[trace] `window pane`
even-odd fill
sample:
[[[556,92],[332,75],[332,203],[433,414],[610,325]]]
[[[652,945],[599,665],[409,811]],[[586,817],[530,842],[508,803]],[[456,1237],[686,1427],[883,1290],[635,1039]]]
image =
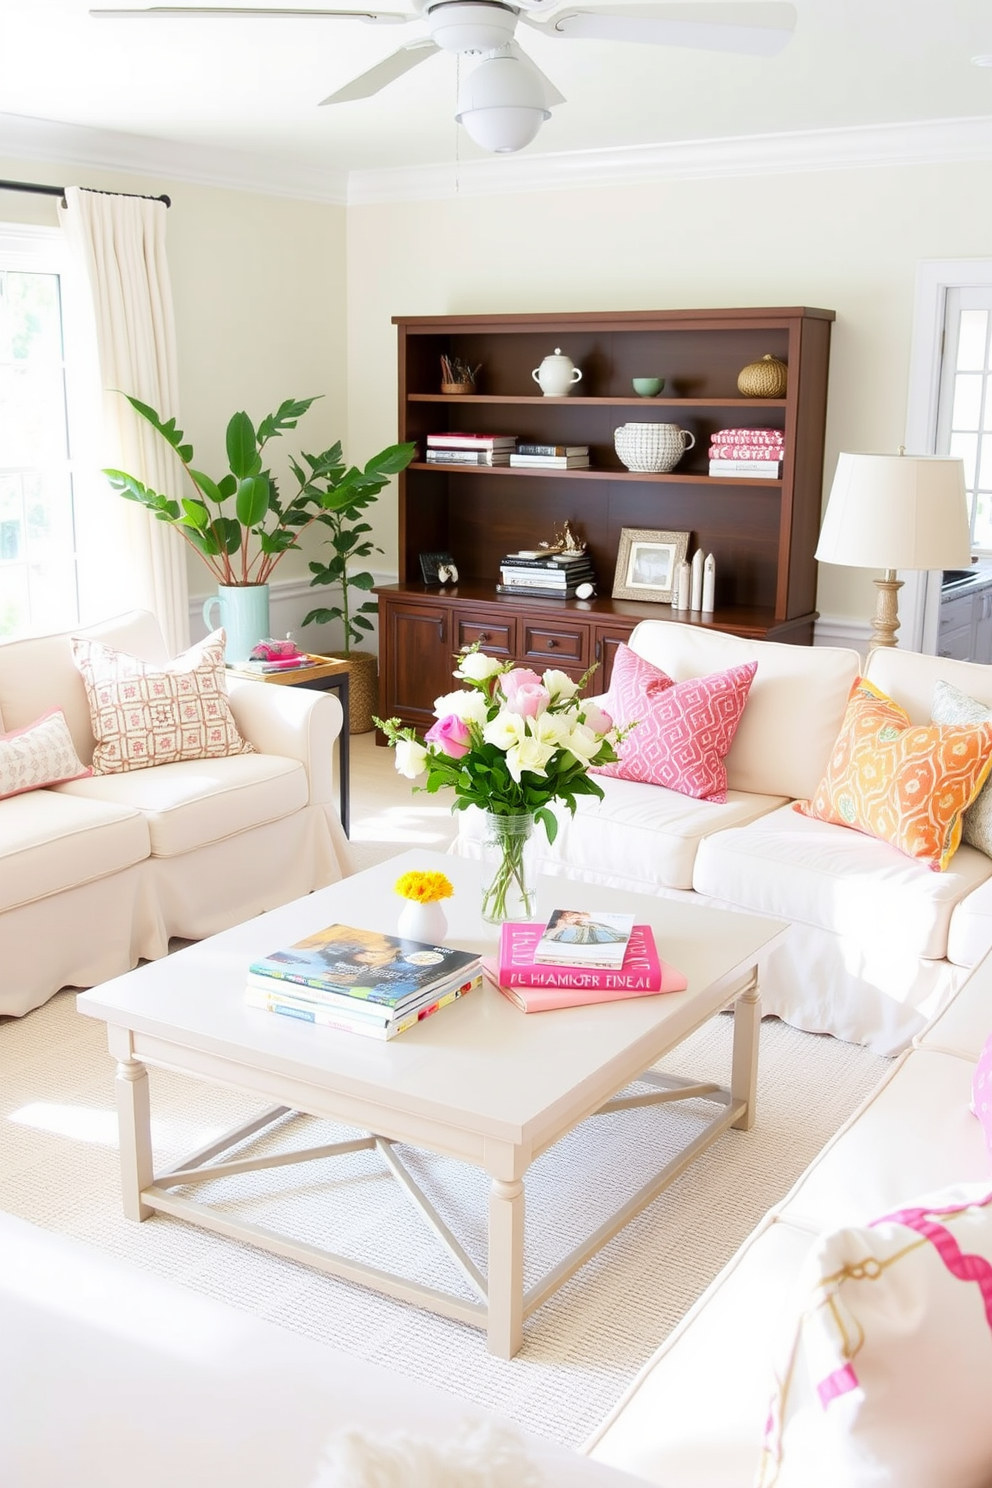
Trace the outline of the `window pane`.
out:
[[[17,361],[62,361],[63,353],[59,277],[54,274],[9,271],[6,276],[7,284],[9,353]]]
[[[26,566],[22,564],[5,564],[0,560],[0,638],[5,638],[26,633],[31,629],[31,618]]]
[[[976,435],[956,433],[950,437],[948,452],[950,456],[961,458],[964,465],[964,473],[965,485],[969,492],[974,490],[976,482],[976,469],[978,440]]]
[[[40,465],[66,460],[68,456],[64,378],[61,367],[9,365],[0,369],[0,467]]]
[[[988,491],[979,491],[975,499],[975,518],[973,526],[973,543],[976,548],[987,551],[992,550],[992,494]]]
[[[986,365],[986,351],[988,312],[983,310],[964,310],[960,314],[957,362],[957,371],[983,371]]]
[[[952,416],[952,428],[956,430],[977,430],[980,425],[980,413],[983,378],[981,374],[964,373],[956,375]]]
[[[75,563],[71,557],[65,561],[54,561],[29,565],[27,569],[32,627],[39,632],[49,632],[71,627],[78,619],[78,606]]]

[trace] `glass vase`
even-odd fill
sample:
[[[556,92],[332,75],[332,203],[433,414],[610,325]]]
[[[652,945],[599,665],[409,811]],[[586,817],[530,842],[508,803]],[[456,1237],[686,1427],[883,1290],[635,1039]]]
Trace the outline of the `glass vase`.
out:
[[[532,920],[536,913],[536,875],[533,859],[532,835],[534,828],[534,816],[529,813],[506,815],[487,812],[485,836],[483,846],[483,877],[482,916],[488,922],[498,924],[508,920]]]

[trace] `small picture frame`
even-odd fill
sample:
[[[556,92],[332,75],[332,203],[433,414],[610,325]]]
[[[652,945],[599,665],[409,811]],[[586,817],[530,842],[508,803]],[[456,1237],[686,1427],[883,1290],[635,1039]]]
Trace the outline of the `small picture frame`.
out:
[[[613,598],[671,603],[677,577],[678,565],[686,559],[689,537],[689,532],[679,532],[622,528],[612,593]]]
[[[424,583],[429,585],[453,582],[457,577],[457,569],[452,555],[447,552],[422,552],[419,556],[420,564]]]

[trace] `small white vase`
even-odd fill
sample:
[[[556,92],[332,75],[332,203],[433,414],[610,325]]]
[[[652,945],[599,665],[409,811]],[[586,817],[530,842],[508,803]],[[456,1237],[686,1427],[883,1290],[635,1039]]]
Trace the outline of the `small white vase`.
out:
[[[432,944],[438,944],[442,942],[448,930],[446,916],[439,902],[435,901],[425,903],[411,900],[405,902],[400,912],[397,923],[397,932],[400,937],[412,939]]]

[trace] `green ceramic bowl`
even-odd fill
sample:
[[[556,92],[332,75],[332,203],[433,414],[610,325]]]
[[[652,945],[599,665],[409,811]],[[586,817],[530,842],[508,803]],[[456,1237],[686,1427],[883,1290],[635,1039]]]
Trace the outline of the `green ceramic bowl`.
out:
[[[632,382],[632,387],[639,396],[646,397],[653,397],[660,393],[665,387],[665,379],[657,377],[633,377]]]

